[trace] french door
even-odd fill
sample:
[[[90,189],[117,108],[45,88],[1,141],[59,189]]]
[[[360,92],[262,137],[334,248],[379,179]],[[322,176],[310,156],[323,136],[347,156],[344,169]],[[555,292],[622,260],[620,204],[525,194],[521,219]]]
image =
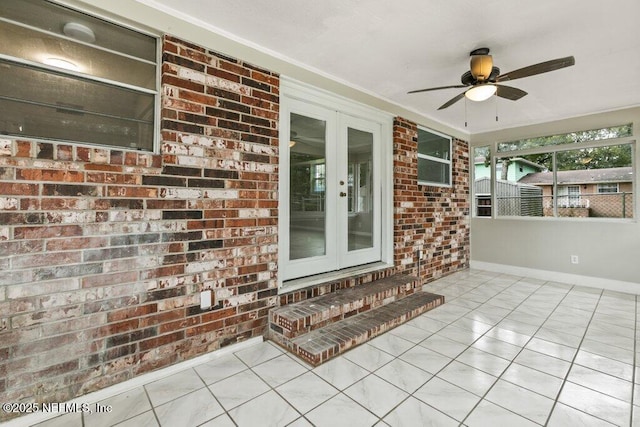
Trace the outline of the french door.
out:
[[[280,273],[284,280],[322,273],[381,260],[381,127],[380,123],[295,99],[290,99],[281,108],[281,135],[288,135],[288,141],[281,142],[281,189],[286,197],[281,197],[281,239]]]

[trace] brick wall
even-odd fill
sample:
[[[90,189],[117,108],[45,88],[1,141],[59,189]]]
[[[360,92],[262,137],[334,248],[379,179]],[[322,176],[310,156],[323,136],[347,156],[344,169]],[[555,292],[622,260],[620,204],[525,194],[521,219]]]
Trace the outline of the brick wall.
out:
[[[279,105],[278,75],[166,36],[162,68],[162,133],[159,154],[31,140],[0,138],[0,393],[6,401],[62,401],[263,333],[269,308],[277,303],[277,129]],[[200,311],[198,292],[204,288],[214,288],[218,303],[212,310]]]
[[[0,138],[0,393],[6,401],[63,401],[266,332],[267,310],[277,304],[278,167],[277,134],[279,103],[279,77],[268,71],[167,36],[163,41],[161,142],[158,154],[48,141]],[[394,261],[399,271],[418,272],[414,251],[421,245],[428,255],[421,278],[433,278],[468,266],[469,160],[467,143],[454,140],[453,188],[417,186],[417,125],[399,118],[394,122]],[[200,311],[198,293],[206,287],[214,290],[218,302],[212,310]]]
[[[469,245],[469,214],[470,210],[469,179],[469,150],[468,143],[457,139],[453,139],[452,172],[452,187],[442,187],[417,185],[417,125],[402,118],[395,118],[393,130],[394,159],[394,262],[398,270],[417,274],[418,264],[417,252],[421,247],[425,254],[420,267],[420,276],[425,282],[468,267],[470,258]]]

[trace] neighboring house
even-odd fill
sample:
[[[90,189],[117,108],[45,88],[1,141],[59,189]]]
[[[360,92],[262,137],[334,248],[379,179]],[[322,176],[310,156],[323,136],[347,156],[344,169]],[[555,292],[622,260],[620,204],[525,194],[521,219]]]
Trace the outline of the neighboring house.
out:
[[[506,179],[508,181],[518,181],[523,177],[529,174],[543,171],[547,168],[543,165],[535,163],[520,157],[511,158],[511,161],[508,167]],[[481,156],[474,159],[474,166],[475,180],[485,177],[491,178],[491,168],[485,157]],[[503,165],[500,161],[496,165],[496,177],[501,179]]]
[[[557,189],[559,216],[577,216],[627,218],[633,217],[633,207],[632,188],[633,174],[632,167],[561,171],[557,171]],[[553,192],[553,172],[544,172],[532,173],[522,178],[517,182],[542,187],[543,193],[545,216],[553,216],[552,200]]]

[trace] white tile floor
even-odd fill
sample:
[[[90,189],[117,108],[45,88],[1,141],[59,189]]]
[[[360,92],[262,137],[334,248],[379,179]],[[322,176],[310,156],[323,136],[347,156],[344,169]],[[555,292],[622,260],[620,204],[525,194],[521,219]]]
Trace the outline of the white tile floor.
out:
[[[430,284],[425,288],[446,296],[446,304],[314,369],[267,341],[103,401],[113,406],[113,413],[86,415],[83,426],[309,426],[474,426],[581,426],[640,425],[640,405],[640,375],[635,366],[638,304],[634,295],[472,270],[455,274]],[[39,426],[82,426],[81,414],[70,414],[45,422]]]

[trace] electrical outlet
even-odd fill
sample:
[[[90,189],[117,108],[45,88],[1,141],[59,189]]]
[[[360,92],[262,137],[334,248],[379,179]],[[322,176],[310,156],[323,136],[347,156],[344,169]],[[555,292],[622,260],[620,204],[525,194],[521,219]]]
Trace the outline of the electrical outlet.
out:
[[[579,259],[578,255],[571,255],[570,259],[572,264],[579,264]]]
[[[211,290],[205,290],[200,292],[200,308],[203,310],[210,309],[213,304],[212,303],[212,294],[213,294]]]

